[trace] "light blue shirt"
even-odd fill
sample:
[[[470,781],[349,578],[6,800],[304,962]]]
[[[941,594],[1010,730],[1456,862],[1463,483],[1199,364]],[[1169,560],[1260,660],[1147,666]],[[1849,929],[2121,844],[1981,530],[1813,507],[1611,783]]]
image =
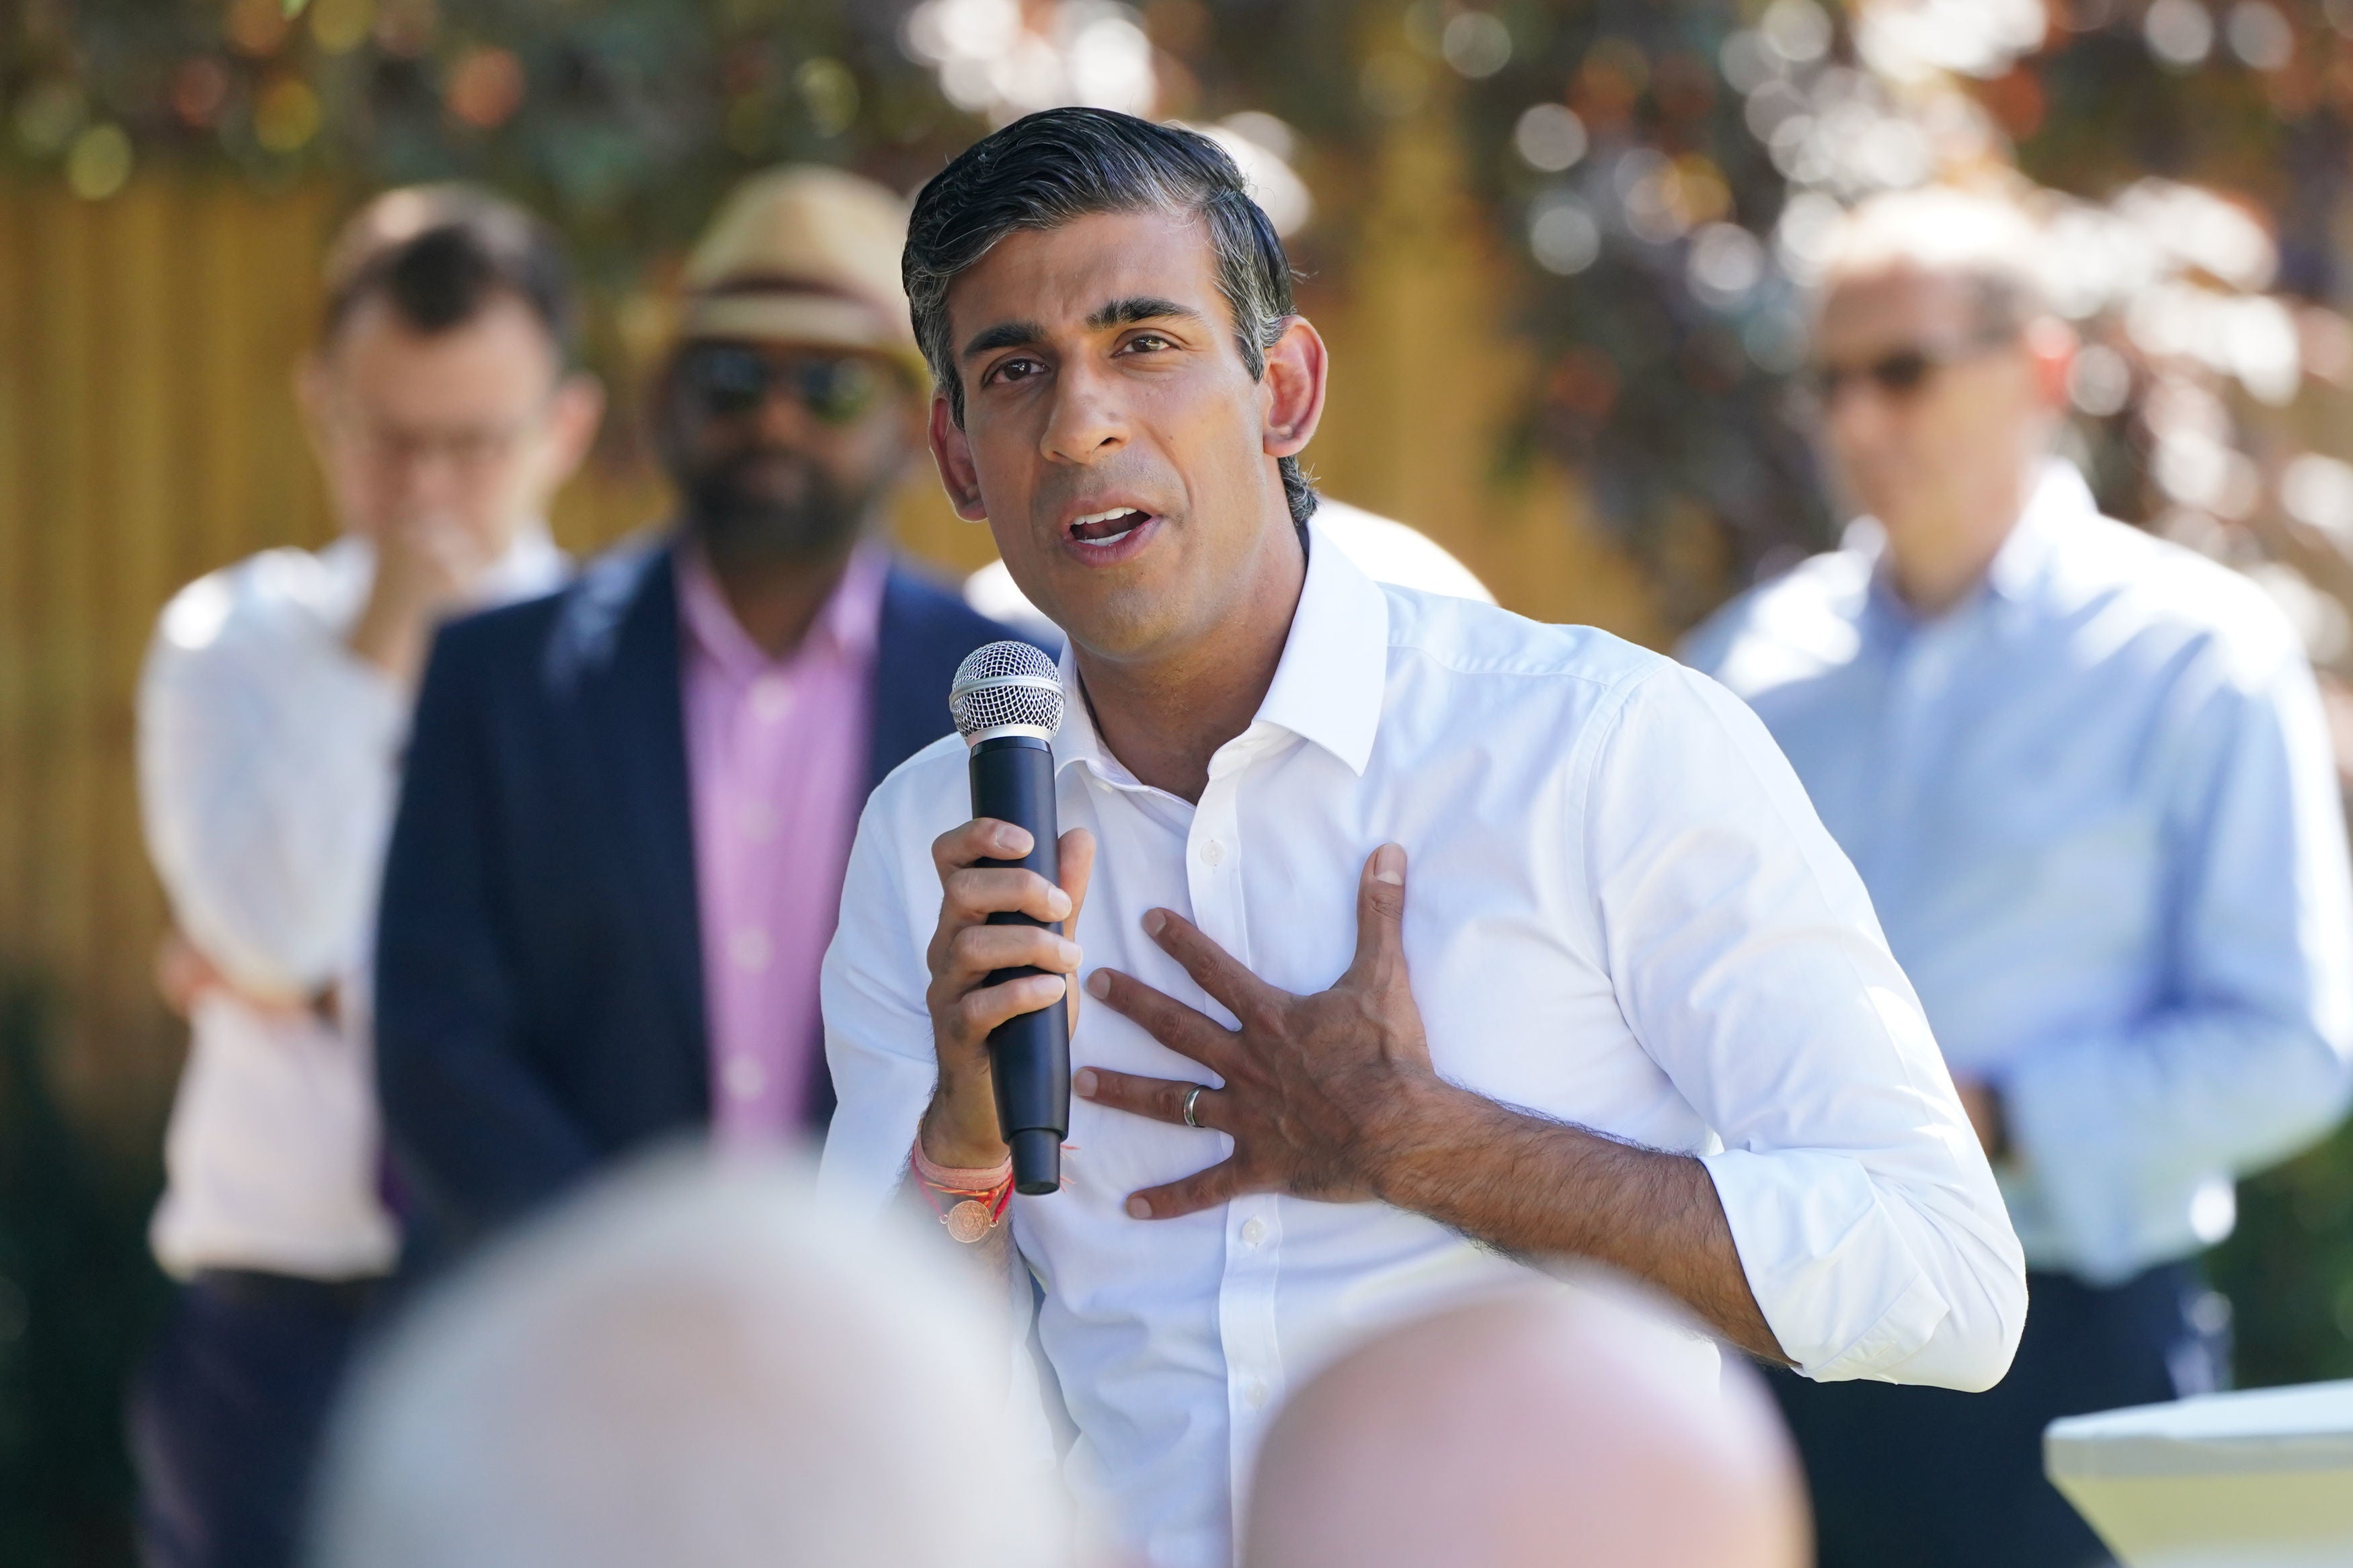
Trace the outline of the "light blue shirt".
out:
[[[2001,1097],[2013,1151],[1998,1172],[2030,1264],[2109,1284],[2221,1240],[2234,1225],[2233,1177],[2288,1154],[2335,1122],[2353,1078],[2353,889],[2331,746],[2313,677],[2291,627],[2259,588],[2221,565],[2100,515],[2074,469],[2052,464],[1976,595],[1932,621],[1912,616],[1885,582],[1877,525],[1857,523],[1843,546],[1737,598],[1691,637],[1682,655],[1747,700],[1786,752],[1825,824],[1857,868],[1956,1075],[1989,1081]]]

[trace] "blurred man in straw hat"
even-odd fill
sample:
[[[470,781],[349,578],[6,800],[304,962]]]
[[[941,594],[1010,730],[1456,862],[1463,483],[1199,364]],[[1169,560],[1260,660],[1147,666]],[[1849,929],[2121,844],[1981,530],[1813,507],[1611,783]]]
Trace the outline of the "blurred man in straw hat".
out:
[[[464,1244],[622,1152],[681,1129],[709,1127],[722,1142],[766,1142],[824,1127],[834,1102],[821,1048],[817,983],[857,814],[875,781],[949,728],[945,695],[957,663],[1005,630],[893,563],[880,536],[891,494],[923,445],[924,384],[898,273],[905,209],[888,190],[838,171],[801,166],[757,176],[735,193],[688,263],[681,331],[652,398],[658,447],[681,495],[677,526],[597,560],[565,595],[450,626],[438,642],[427,677],[388,864],[379,944],[379,1078],[390,1144],[413,1199],[409,1236],[430,1250]]]

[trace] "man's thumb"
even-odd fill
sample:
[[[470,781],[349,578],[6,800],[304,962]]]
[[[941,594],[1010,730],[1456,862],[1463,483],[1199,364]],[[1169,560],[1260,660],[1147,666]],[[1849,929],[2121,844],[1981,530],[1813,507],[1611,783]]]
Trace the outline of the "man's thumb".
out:
[[[1405,879],[1407,858],[1403,847],[1391,843],[1381,846],[1368,858],[1360,879],[1356,968],[1366,971],[1377,960],[1402,955],[1401,924],[1406,898]]]

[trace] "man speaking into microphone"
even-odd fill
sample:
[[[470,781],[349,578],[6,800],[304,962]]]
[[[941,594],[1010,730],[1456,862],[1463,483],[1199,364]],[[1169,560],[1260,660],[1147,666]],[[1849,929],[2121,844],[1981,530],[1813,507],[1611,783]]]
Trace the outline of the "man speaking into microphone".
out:
[[[2026,1307],[2021,1252],[1912,989],[1888,952],[1862,887],[1758,721],[1713,682],[1592,629],[1539,626],[1489,606],[1376,584],[1318,536],[1298,458],[1325,397],[1324,346],[1293,306],[1287,258],[1230,161],[1203,137],[1105,111],[1061,109],[1019,120],[960,155],[917,198],[903,268],[916,330],[935,379],[930,444],[956,510],[988,525],[1018,587],[1068,634],[1065,715],[1052,737],[1062,882],[979,862],[1019,858],[1027,836],[972,815],[964,747],[952,738],[915,755],[874,792],[860,824],[822,990],[839,1107],[826,1156],[829,1183],[878,1202],[911,1183],[997,1210],[1008,1173],[985,1040],[997,1023],[1087,992],[1070,1041],[1075,1089],[1060,1191],[1010,1201],[1008,1223],[953,1232],[1011,1249],[1042,1289],[1037,1332],[1079,1432],[1071,1468],[1155,1568],[1222,1568],[1255,1447],[1285,1393],[1372,1329],[1557,1259],[1593,1259],[1674,1294],[1731,1343],[1811,1375],[1986,1388],[2006,1369]],[[1690,1376],[1714,1378],[1714,1347],[1694,1344]],[[1012,910],[1064,927],[986,922]]]

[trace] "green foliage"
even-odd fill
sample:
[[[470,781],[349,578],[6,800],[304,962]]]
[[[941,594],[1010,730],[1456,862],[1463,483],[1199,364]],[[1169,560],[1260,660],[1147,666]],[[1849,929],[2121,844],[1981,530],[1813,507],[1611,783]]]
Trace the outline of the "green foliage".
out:
[[[43,1012],[33,987],[0,977],[0,1561],[15,1568],[109,1568],[131,1563],[131,1479],[121,1429],[126,1383],[166,1291],[145,1247],[144,1226],[160,1182],[152,1163],[127,1172],[99,1157],[63,1115],[49,1088]]]
[[[2239,1228],[2209,1259],[2214,1283],[2232,1300],[2236,1377],[2242,1387],[2353,1377],[2353,1126],[2347,1126],[2317,1149],[2241,1186]]]
[[[1727,0],[1600,0],[1591,5],[1514,8],[1509,62],[1464,95],[1463,112],[1479,185],[1525,268],[1527,331],[1549,366],[1517,437],[1586,476],[1599,514],[1647,555],[1672,621],[1694,621],[1724,591],[1723,563],[1712,549],[1678,561],[1692,528],[1723,532],[1740,567],[1789,559],[1826,544],[1830,528],[1810,450],[1782,395],[1803,339],[1795,290],[1751,237],[1770,234],[1787,198],[1787,184],[1744,119],[1742,95],[1724,82],[1719,58],[1749,9]],[[1522,150],[1521,117],[1537,104],[1568,109],[1588,146],[1567,169],[1545,173]],[[1707,258],[1721,254],[1737,277],[1736,288],[1707,288]],[[1567,253],[1546,244],[1546,224],[1569,226]],[[1590,226],[1591,260],[1575,241]]]

